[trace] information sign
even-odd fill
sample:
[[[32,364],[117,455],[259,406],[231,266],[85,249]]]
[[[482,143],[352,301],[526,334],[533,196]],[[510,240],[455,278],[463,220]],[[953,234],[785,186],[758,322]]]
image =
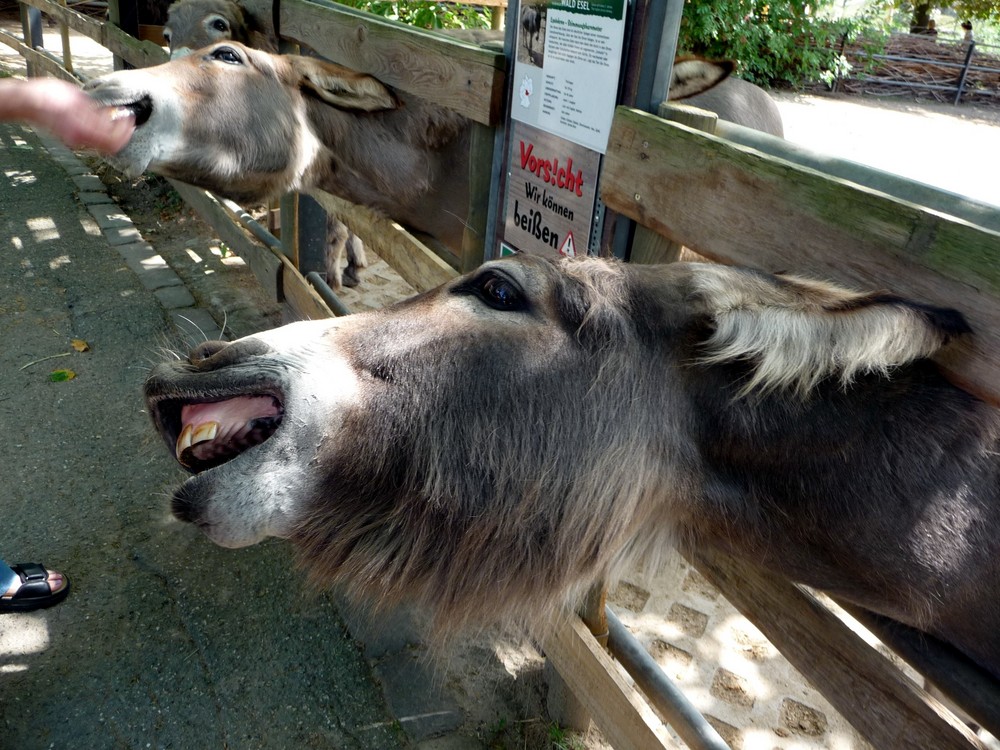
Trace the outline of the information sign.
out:
[[[602,155],[605,151],[617,97],[625,26],[625,0],[552,0],[548,2],[520,2],[513,72],[515,87],[510,105],[510,145],[504,229],[500,255],[515,251],[571,256],[586,254],[595,214],[597,180]]]

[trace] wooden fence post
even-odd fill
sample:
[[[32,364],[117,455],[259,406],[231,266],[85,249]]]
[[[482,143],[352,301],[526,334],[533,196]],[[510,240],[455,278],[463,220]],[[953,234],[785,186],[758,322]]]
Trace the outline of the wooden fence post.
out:
[[[674,242],[638,223],[635,229],[629,260],[634,263],[651,264],[674,262],[680,260],[684,248],[680,243]],[[671,104],[664,102],[659,107],[658,116],[710,133],[714,134],[719,117],[714,113],[691,106]]]
[[[571,688],[547,659],[545,667],[546,680],[548,685],[547,705],[549,716],[561,726],[575,731],[586,732],[589,728],[591,721],[590,713],[576,696]],[[579,612],[581,618],[602,649],[606,649],[608,640],[608,623],[605,613],[607,589],[603,582],[590,587]]]

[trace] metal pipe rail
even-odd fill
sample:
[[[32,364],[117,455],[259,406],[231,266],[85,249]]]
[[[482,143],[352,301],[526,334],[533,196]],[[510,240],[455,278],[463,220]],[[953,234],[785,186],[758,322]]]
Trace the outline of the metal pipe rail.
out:
[[[676,685],[672,682],[639,642],[626,628],[609,607],[604,607],[609,629],[608,649],[615,656],[645,695],[652,706],[658,710],[665,720],[689,747],[695,750],[729,750],[729,746]]]
[[[928,57],[915,57],[904,55],[869,53],[857,50],[854,54],[861,58],[883,61],[921,64],[960,71],[956,85],[946,85],[909,81],[891,80],[868,76],[859,76],[856,80],[890,86],[917,88],[929,90],[954,92],[953,104],[957,105],[966,89],[966,81],[970,72],[981,73],[1000,73],[998,68],[971,64],[977,45],[976,41],[967,42],[964,61],[960,63],[952,61]],[[976,90],[976,93],[993,94],[994,92]]]

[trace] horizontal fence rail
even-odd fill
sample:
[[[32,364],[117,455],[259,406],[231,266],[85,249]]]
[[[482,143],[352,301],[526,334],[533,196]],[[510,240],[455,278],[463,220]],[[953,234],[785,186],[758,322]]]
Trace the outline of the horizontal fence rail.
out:
[[[839,281],[855,288],[884,289],[944,307],[959,307],[977,335],[951,345],[938,360],[958,383],[995,404],[1000,404],[1000,273],[1000,233],[864,187],[829,177],[762,152],[645,113],[619,108],[613,125],[602,182],[602,198],[609,207],[714,260],[773,269],[789,269]],[[677,186],[673,189],[641,189],[640,186]],[[718,185],[726,185],[726,196],[718,195]]]
[[[282,0],[279,6],[279,28],[281,37],[309,47],[319,54],[343,65],[374,75],[387,84],[450,108],[484,125],[493,126],[499,122],[503,103],[505,58],[502,52],[491,51],[470,43],[449,39],[446,35],[410,27],[344,6],[304,0]]]
[[[896,34],[891,37],[884,52],[870,52],[862,42],[853,44],[843,50],[844,55],[860,72],[838,79],[837,88],[849,91],[877,91],[879,87],[949,93],[953,104],[972,98],[994,100],[1000,97],[1000,47],[977,42],[973,40],[948,42],[919,34]]]

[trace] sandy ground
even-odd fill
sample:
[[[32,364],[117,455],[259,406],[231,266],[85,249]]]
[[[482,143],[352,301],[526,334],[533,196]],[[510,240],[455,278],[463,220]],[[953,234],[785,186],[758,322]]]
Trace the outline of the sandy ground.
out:
[[[807,685],[750,623],[736,613],[706,582],[677,558],[655,576],[632,574],[611,595],[611,605],[732,746],[746,750],[860,749],[869,747],[814,689]],[[815,150],[873,166],[982,201],[1000,205],[996,177],[1000,172],[1000,109],[947,105],[898,97],[876,100],[779,92],[775,94],[784,119],[787,139]],[[478,643],[443,668],[442,675],[471,717],[507,715],[511,723],[523,720],[523,698],[511,698],[517,687],[489,687],[497,705],[488,708],[467,698],[484,694],[482,682],[498,680],[496,671],[480,669],[494,654],[517,684],[518,675],[536,691],[538,656],[531,648],[505,642],[498,644]],[[385,304],[385,285],[394,283],[380,266],[366,287],[345,293],[345,301],[357,307]],[[8,49],[0,44],[0,65],[17,63]],[[97,72],[98,61],[77,54],[78,64]],[[603,747],[598,733],[583,739],[587,748]],[[171,233],[169,223],[160,231],[165,240]]]
[[[859,162],[983,202],[1000,206],[1000,147],[1000,107],[946,104],[900,97],[889,98],[825,96],[774,92],[784,121],[786,139],[820,152]]]

